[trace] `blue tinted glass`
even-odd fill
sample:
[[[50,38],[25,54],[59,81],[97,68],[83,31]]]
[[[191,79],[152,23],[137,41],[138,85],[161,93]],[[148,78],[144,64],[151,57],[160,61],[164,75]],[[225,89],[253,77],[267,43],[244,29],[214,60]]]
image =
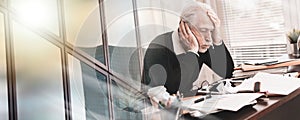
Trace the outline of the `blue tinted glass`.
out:
[[[63,92],[62,68],[61,57],[61,49],[51,43],[42,37],[36,34],[17,22],[12,22],[13,28],[14,47],[15,57],[16,83],[17,97],[18,119],[21,120],[65,120],[65,112]]]

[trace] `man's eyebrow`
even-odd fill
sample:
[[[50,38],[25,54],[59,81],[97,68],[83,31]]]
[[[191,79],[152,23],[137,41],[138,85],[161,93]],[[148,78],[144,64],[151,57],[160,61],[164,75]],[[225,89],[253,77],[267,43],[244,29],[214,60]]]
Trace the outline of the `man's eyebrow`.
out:
[[[207,29],[212,30],[216,28],[213,26],[207,25],[203,25],[201,26],[197,26],[198,29]]]
[[[204,30],[202,29],[209,30],[214,30],[214,27],[209,28],[207,27],[200,27],[199,30]]]

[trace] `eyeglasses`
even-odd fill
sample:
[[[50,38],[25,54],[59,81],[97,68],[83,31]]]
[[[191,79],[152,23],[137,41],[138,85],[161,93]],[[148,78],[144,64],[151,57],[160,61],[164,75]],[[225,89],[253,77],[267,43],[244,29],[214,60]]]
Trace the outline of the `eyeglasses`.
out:
[[[205,80],[201,82],[200,86],[197,87],[199,87],[198,90],[202,90],[211,91],[209,89],[214,86],[219,84],[220,83],[221,83],[227,80],[228,79],[220,79],[222,80],[218,80],[211,83],[208,82],[210,81]]]
[[[199,89],[207,89],[209,86],[209,82],[206,80],[204,80],[204,82],[203,80]]]

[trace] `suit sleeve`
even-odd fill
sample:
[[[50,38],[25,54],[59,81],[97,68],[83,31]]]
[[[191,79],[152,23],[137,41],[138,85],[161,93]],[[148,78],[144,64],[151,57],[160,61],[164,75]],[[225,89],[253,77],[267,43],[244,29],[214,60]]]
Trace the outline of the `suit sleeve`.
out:
[[[150,44],[146,52],[144,59],[143,80],[142,79],[143,87],[145,87],[142,89],[148,91],[149,87],[153,87],[162,85],[166,87],[168,93],[173,94],[177,92],[180,82],[181,77],[179,64],[175,54],[172,51],[165,47],[155,44]]]
[[[214,49],[210,48],[209,51],[210,56],[211,60],[211,68],[218,74],[222,77],[225,78],[231,78],[234,69],[234,65],[233,60],[227,48],[223,42],[221,45],[217,46],[214,47]]]

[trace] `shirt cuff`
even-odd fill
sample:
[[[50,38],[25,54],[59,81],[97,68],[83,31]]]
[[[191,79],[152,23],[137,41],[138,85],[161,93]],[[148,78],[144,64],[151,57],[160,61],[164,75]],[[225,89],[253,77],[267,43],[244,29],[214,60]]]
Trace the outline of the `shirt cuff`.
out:
[[[221,40],[221,42],[217,44],[214,44],[213,42],[213,46],[219,46],[223,44],[223,40]]]
[[[196,54],[199,58],[199,56],[198,52],[192,51],[193,50],[189,50],[186,52],[190,52]]]

